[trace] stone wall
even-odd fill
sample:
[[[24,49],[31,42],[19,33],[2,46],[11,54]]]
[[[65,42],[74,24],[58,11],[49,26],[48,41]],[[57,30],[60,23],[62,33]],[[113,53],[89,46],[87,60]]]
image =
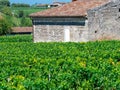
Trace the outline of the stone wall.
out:
[[[34,42],[48,42],[53,41],[54,42],[59,41],[63,41],[63,35],[64,31],[63,33],[63,27],[61,26],[57,26],[43,25],[35,25],[34,28]]]
[[[120,40],[120,1],[118,2],[110,2],[105,5],[96,8],[88,11],[88,34],[89,34],[88,36],[90,41],[97,40],[105,40],[105,39],[109,40],[113,39],[111,40]]]
[[[88,32],[87,34],[88,30],[87,27],[85,23],[85,19],[81,18],[83,19],[79,18],[35,18],[33,19],[34,35],[34,42],[66,42],[66,37],[67,35],[67,39],[70,39],[68,40],[67,41],[74,42],[81,42],[85,41],[84,42],[88,40]]]
[[[88,39],[87,34],[87,30],[86,30],[87,28],[83,26],[68,26],[64,25],[66,26],[62,25],[34,25],[34,42],[64,42],[65,40],[65,30],[68,29],[69,29],[70,33],[70,41],[73,42],[80,42],[87,41],[87,37]]]

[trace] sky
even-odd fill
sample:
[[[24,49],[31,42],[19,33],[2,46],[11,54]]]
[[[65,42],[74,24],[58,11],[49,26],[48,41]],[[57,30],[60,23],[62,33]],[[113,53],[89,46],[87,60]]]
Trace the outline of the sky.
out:
[[[8,0],[12,3],[24,3],[32,5],[36,3],[46,4],[50,4],[54,1],[63,2],[69,2],[73,0]]]

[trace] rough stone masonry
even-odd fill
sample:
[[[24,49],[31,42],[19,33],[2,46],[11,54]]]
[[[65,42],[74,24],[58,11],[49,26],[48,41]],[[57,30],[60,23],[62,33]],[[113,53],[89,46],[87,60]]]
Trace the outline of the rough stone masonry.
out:
[[[88,33],[89,41],[98,40],[106,40],[104,39],[111,40],[120,40],[120,0],[116,0],[109,2],[104,5],[101,6],[90,10],[88,12],[88,30],[89,28]]]

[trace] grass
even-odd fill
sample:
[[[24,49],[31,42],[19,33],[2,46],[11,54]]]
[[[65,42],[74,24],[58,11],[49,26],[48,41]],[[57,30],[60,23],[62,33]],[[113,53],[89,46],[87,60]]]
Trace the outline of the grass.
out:
[[[37,12],[44,10],[46,10],[46,8],[41,8],[29,7],[11,7],[11,8],[14,13],[18,13],[20,11],[24,11],[24,13],[29,15],[29,14]]]
[[[29,16],[31,13],[39,12],[43,10],[46,10],[46,8],[36,8],[36,7],[11,7],[12,13],[14,13],[14,15],[13,16],[8,16],[9,19],[8,20],[11,22],[13,27],[16,27],[16,26],[32,26],[32,23]],[[23,15],[21,17],[19,16],[21,13],[22,12]],[[26,23],[23,23],[22,20],[26,21]],[[25,18],[25,19],[22,19],[22,18]],[[26,24],[26,23],[28,23]]]

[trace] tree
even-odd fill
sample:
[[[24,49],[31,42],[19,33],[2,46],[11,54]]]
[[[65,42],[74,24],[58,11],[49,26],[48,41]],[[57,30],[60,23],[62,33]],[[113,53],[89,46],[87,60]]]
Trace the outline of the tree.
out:
[[[21,26],[32,26],[32,22],[31,22],[30,18],[24,17],[21,19]]]
[[[21,3],[12,3],[11,6],[14,7],[30,7],[30,5],[29,4]]]
[[[0,6],[10,6],[10,4],[9,0],[0,0]]]
[[[12,12],[10,8],[11,7],[4,6],[1,10],[1,12],[5,14],[6,15],[12,16]]]
[[[11,29],[11,25],[10,24],[6,19],[1,16],[0,17],[0,35],[2,35],[10,33]]]
[[[18,13],[18,17],[21,18],[25,16],[23,9],[22,11],[21,9]]]

